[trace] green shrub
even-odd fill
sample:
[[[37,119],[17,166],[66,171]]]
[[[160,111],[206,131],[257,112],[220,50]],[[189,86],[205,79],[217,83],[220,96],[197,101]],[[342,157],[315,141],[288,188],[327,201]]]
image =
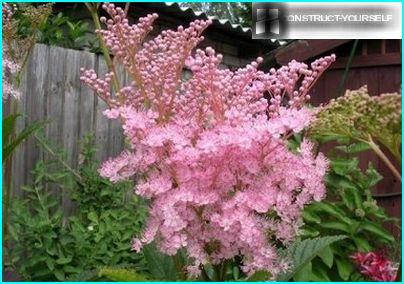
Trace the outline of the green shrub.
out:
[[[393,235],[382,226],[387,222],[395,222],[396,220],[387,216],[383,209],[378,206],[376,201],[372,196],[371,189],[383,178],[370,163],[366,170],[362,171],[359,167],[359,161],[356,157],[348,158],[339,155],[331,158],[330,169],[326,179],[327,193],[327,199],[306,207],[303,216],[305,225],[303,227],[303,238],[308,238],[339,235],[347,235],[346,239],[335,243],[327,247],[312,261],[313,273],[307,273],[297,280],[304,281],[365,281],[349,259],[353,253],[360,251],[366,252],[386,249],[391,253],[395,253],[397,242]]]
[[[6,251],[6,267],[13,269],[26,280],[36,281],[43,280],[49,281],[56,280],[62,281],[79,274],[105,266],[126,265],[144,266],[144,259],[142,254],[137,254],[131,251],[131,239],[134,234],[140,234],[146,215],[146,206],[143,201],[130,194],[133,188],[133,184],[128,182],[114,184],[100,177],[97,171],[98,164],[94,159],[93,140],[88,136],[84,141],[82,150],[83,160],[77,171],[80,176],[80,180],[68,169],[60,166],[61,153],[57,155],[55,161],[47,162],[39,161],[32,172],[33,178],[33,184],[24,187],[25,197],[15,199],[12,208],[11,220],[8,225],[10,234],[8,241],[10,247]],[[76,207],[75,213],[71,216],[66,216],[60,208],[61,189],[67,190]]]

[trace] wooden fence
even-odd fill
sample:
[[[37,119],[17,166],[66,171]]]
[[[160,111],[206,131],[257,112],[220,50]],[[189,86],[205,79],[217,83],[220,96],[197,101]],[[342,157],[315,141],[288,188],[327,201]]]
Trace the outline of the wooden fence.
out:
[[[21,83],[22,98],[19,104],[19,112],[24,114],[24,118],[19,120],[17,124],[18,129],[22,129],[27,124],[37,120],[49,120],[50,122],[45,129],[46,136],[55,144],[61,147],[66,151],[68,163],[75,168],[78,164],[79,150],[79,142],[87,133],[92,132],[96,135],[97,153],[97,158],[101,161],[120,152],[123,146],[123,138],[119,123],[106,119],[102,113],[106,106],[93,92],[80,81],[80,68],[91,69],[102,75],[108,72],[103,57],[88,52],[72,50],[38,44],[34,48],[25,68]],[[14,194],[22,195],[21,185],[31,184],[32,177],[30,172],[39,159],[47,158],[48,154],[39,147],[35,138],[29,138],[18,150],[14,156],[12,165],[13,175],[12,185]],[[63,207],[70,207],[70,202],[63,192],[62,203]],[[9,112],[10,105],[5,103],[2,110],[5,115]],[[128,80],[127,76],[123,76],[123,84]]]

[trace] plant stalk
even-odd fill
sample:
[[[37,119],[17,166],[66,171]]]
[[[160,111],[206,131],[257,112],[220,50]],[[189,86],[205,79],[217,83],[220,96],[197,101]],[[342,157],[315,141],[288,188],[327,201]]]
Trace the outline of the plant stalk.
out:
[[[349,56],[347,64],[344,71],[343,76],[340,82],[338,89],[338,96],[342,96],[343,95],[343,91],[345,87],[346,80],[348,76],[350,68],[352,64],[357,47],[359,40],[357,39],[355,39]]]
[[[11,206],[10,204],[11,202],[12,188],[11,190],[12,176],[12,161],[13,157],[12,154],[6,162],[5,160],[5,186],[6,186],[4,202],[4,214],[2,222],[3,222],[3,227],[2,225],[3,233],[3,239],[7,236],[8,230],[7,223],[9,219]],[[10,115],[17,113],[18,109],[18,107],[17,102],[13,99],[11,99],[10,104]],[[10,138],[12,141],[15,136],[15,128],[14,128],[11,133]],[[3,141],[4,144],[7,141]]]
[[[373,140],[371,136],[369,136],[369,141],[367,142],[370,147],[376,154],[385,164],[392,172],[396,178],[400,181],[400,184],[402,182],[402,178],[401,175],[392,163],[383,152],[380,148]]]
[[[107,47],[101,35],[97,33],[97,36],[99,40],[101,49],[106,63],[109,71],[114,73],[114,75],[112,78],[113,87],[116,93],[120,90],[120,84],[117,77],[117,73],[114,64]],[[101,30],[101,24],[99,19],[98,10],[98,5],[100,4],[95,4],[95,6],[92,5],[92,3],[85,3],[85,4],[89,11],[92,17],[96,30]]]
[[[82,177],[71,167],[56,153],[41,139],[37,134],[34,134],[35,139],[39,142],[44,149],[53,156],[70,172],[74,175],[80,185],[83,185],[82,181]]]

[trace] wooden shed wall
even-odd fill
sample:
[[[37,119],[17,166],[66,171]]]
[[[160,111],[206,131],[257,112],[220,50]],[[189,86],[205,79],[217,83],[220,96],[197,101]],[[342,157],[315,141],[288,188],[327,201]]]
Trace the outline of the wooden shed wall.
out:
[[[364,85],[368,85],[369,95],[377,95],[385,93],[401,92],[401,64],[393,65],[371,66],[361,67],[355,67],[349,70],[348,77],[344,88],[352,90],[357,89]],[[370,160],[384,178],[376,187],[374,191],[375,195],[384,195],[384,197],[377,197],[378,204],[384,207],[390,215],[401,219],[401,208],[402,204],[401,187],[401,183],[397,181],[390,171],[381,160],[376,157],[371,151],[360,154],[360,162],[362,167],[366,167]],[[341,79],[343,75],[344,69],[340,68],[330,68],[319,80],[314,87],[312,94],[312,103],[315,105],[326,103],[331,99],[339,96],[338,90]],[[392,224],[389,229],[393,231],[398,235],[400,232]],[[399,168],[402,167],[395,165]]]

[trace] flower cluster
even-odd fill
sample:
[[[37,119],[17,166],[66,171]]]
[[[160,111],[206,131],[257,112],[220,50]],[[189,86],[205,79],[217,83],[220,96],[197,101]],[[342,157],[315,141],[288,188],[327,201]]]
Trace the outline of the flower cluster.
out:
[[[37,6],[25,5],[20,8],[15,4],[3,3],[2,10],[2,55],[3,59],[2,64],[3,76],[3,85],[2,89],[3,95],[3,99],[11,98],[19,99],[21,95],[18,89],[18,82],[17,78],[20,74],[20,72],[27,60],[30,51],[33,47],[39,34],[38,30],[42,23],[45,21],[52,11],[52,3],[49,3]],[[24,31],[24,35],[21,35],[21,31],[19,25],[19,21],[13,15],[18,13],[18,18],[23,19],[22,21],[29,23],[29,27]]]
[[[393,263],[384,256],[382,254],[378,254],[373,252],[363,253],[365,252],[358,252],[351,256],[354,261],[360,268],[360,272],[375,281],[390,282],[395,281],[397,276],[398,265]]]
[[[344,96],[332,100],[326,105],[320,108],[316,118],[312,123],[310,132],[316,135],[326,135],[346,137],[357,140],[369,140],[369,137],[384,145],[401,162],[401,115],[402,111],[401,104],[401,94],[396,93],[382,94],[378,96],[369,96],[366,85],[357,90],[347,90]]]
[[[7,99],[11,97],[18,99],[20,98],[20,92],[13,86],[12,82],[12,75],[17,73],[20,68],[20,66],[10,58],[9,52],[6,52],[9,50],[3,39],[3,52],[2,69],[4,78],[2,85],[2,93],[3,99]],[[5,2],[2,7],[2,15],[3,31],[9,29],[13,26],[13,22],[12,17],[16,9],[16,6],[11,5]]]
[[[209,21],[196,20],[187,28],[180,27],[176,30],[164,31],[154,39],[142,43],[157,15],[150,15],[140,20],[138,24],[129,25],[122,9],[111,4],[103,4],[111,19],[102,18],[108,29],[99,32],[118,61],[123,64],[133,79],[131,84],[122,88],[115,94],[111,94],[111,73],[104,79],[99,78],[94,70],[82,70],[82,80],[105,100],[110,108],[104,112],[109,119],[121,119],[124,133],[131,145],[116,158],[105,161],[100,171],[101,175],[113,181],[128,179],[136,174],[138,181],[135,193],[151,201],[149,219],[143,235],[134,239],[133,249],[137,251],[145,244],[155,241],[162,252],[172,256],[183,247],[194,262],[188,269],[189,274],[197,274],[205,263],[215,264],[238,255],[243,257],[243,270],[249,274],[262,269],[267,270],[274,276],[287,267],[287,263],[277,255],[276,244],[280,242],[287,244],[297,235],[301,221],[301,210],[306,204],[323,199],[325,192],[323,178],[329,164],[322,154],[315,156],[312,152],[313,145],[308,141],[303,142],[297,152],[288,150],[286,138],[309,125],[314,113],[303,105],[310,97],[309,90],[321,74],[335,59],[334,55],[316,60],[311,66],[293,61],[277,70],[273,69],[268,73],[257,70],[262,57],[235,72],[219,68],[222,56],[209,47],[204,50],[192,51],[203,38],[200,33],[209,25]],[[192,72],[189,79],[182,78],[184,68]]]

